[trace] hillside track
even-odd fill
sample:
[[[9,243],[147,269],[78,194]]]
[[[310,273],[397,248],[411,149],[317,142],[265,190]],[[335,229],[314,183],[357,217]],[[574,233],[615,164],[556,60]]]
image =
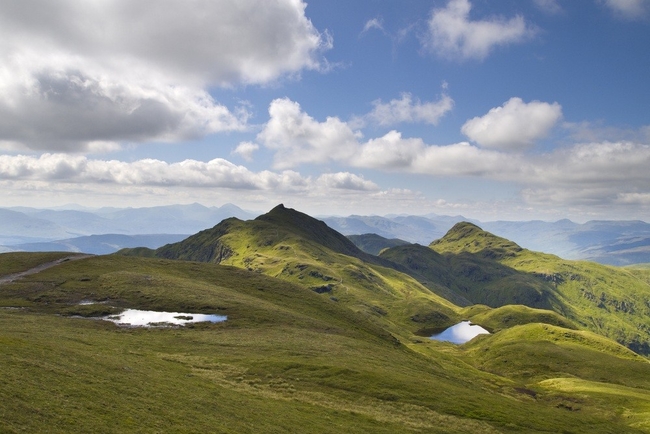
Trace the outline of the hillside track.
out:
[[[24,271],[3,276],[0,276],[0,285],[10,283],[29,275],[35,274],[47,269],[61,264],[69,261],[73,261],[92,257],[95,255],[83,254],[78,255],[73,255],[62,258],[57,260],[44,263],[37,266]]]

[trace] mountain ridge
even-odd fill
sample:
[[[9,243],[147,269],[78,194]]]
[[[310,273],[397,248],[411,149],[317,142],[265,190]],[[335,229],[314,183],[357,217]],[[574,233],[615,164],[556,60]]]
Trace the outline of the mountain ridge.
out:
[[[605,264],[622,266],[639,263],[650,263],[650,224],[640,221],[620,221],[596,220],[584,223],[575,223],[565,219],[554,222],[547,222],[539,220],[525,221],[502,221],[484,222],[459,216],[443,216],[432,214],[421,216],[397,215],[389,214],[385,216],[370,216],[354,215],[346,217],[318,217],[326,224],[346,236],[373,233],[388,239],[398,238],[408,242],[426,245],[444,236],[453,225],[461,221],[469,221],[478,225],[496,235],[501,236],[531,250],[552,253],[567,259],[579,259],[590,260]],[[118,234],[132,235],[194,233],[213,226],[225,218],[234,217],[244,220],[254,219],[261,213],[245,211],[233,204],[226,204],[220,207],[209,207],[196,203],[188,205],[174,205],[143,208],[109,208],[91,209],[86,207],[72,206],[48,210],[23,207],[0,208],[0,250],[12,251],[12,245],[36,242],[47,242],[91,235]]]

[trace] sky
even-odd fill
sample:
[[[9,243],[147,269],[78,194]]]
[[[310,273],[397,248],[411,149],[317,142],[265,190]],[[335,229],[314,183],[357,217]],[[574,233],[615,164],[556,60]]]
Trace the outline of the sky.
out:
[[[650,0],[357,0],[59,0],[10,0],[0,4],[0,206],[60,207],[65,205],[136,207],[193,203],[216,207],[230,202],[248,210],[265,212],[280,203],[313,215],[454,214],[481,220],[541,220],[650,219]]]

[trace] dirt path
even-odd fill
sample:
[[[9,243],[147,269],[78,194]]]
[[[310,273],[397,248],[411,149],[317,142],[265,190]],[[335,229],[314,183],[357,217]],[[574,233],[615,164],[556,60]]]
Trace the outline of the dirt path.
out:
[[[26,276],[38,273],[44,270],[61,264],[65,262],[83,259],[88,258],[95,255],[74,255],[66,257],[53,261],[44,263],[25,271],[4,276],[0,276],[0,285],[10,283]]]

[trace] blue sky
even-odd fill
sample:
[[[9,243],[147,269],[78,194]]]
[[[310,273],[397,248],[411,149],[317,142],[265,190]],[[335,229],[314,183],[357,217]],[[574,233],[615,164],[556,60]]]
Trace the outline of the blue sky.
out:
[[[264,212],[279,203],[313,214],[459,214],[484,220],[650,219],[650,0],[521,0],[343,1],[253,0],[185,1],[123,0],[63,1],[25,0],[0,4],[0,184],[3,206],[51,207],[74,203],[86,206],[145,206],[198,202],[211,207],[229,203]]]

